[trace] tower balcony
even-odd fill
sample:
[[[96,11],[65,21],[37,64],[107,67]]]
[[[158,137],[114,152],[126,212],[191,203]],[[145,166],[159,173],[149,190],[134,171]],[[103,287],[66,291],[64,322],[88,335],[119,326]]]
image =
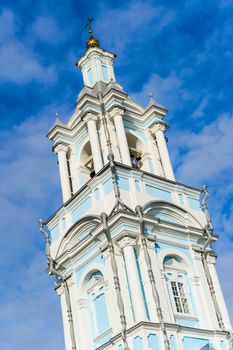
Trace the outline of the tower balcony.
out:
[[[207,222],[199,204],[200,190],[195,188],[154,175],[150,173],[120,164],[116,162],[116,180],[121,200],[124,204],[134,211],[137,204],[143,206],[154,201],[173,204],[185,212],[189,213],[196,218],[197,226],[194,222],[190,222],[190,226],[204,227]],[[55,212],[46,222],[51,234],[51,254],[55,257],[58,248],[62,239],[70,228],[79,220],[83,217],[89,215],[99,215],[103,212],[109,214],[114,206],[116,199],[110,166],[109,163],[92,178]],[[160,220],[166,220],[166,212],[157,213]],[[175,216],[172,223],[179,224],[179,220]]]

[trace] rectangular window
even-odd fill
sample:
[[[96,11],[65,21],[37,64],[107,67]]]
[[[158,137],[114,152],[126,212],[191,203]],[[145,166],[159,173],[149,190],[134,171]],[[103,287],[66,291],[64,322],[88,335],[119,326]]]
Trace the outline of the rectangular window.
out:
[[[93,86],[94,82],[93,80],[93,76],[91,68],[90,67],[87,71],[88,81],[89,85],[92,86]]]
[[[186,314],[190,313],[189,311],[188,302],[186,297],[184,288],[183,283],[174,281],[171,281],[172,292],[173,294],[176,310],[177,312]]]
[[[109,80],[108,69],[107,65],[103,64],[102,63],[103,75],[105,82],[108,82]]]

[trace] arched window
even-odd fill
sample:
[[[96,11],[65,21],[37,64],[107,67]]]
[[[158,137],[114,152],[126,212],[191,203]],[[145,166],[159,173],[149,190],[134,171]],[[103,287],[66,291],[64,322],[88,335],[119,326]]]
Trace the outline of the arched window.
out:
[[[89,275],[86,282],[86,290],[89,308],[89,312],[92,326],[94,339],[101,337],[101,335],[105,335],[109,333],[110,327],[107,309],[106,303],[105,292],[105,284],[103,276],[100,271],[96,271]]]
[[[93,160],[90,143],[90,141],[88,141],[83,148],[81,153],[80,160],[81,173],[82,173],[83,180],[84,184],[86,182],[95,175],[94,165]]]
[[[163,265],[167,281],[167,285],[173,309],[174,315],[187,315],[192,316],[192,307],[190,297],[190,292],[187,280],[187,273],[185,264],[182,258],[175,255],[168,255],[164,258]]]
[[[127,140],[130,152],[131,161],[132,165],[135,169],[142,169],[148,171],[150,171],[148,153],[144,144],[140,139],[131,133],[127,133]]]

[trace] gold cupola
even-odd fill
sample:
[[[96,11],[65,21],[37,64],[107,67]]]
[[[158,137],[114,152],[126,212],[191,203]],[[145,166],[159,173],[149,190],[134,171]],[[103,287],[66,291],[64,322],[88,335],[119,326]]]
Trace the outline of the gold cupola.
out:
[[[89,38],[86,43],[86,45],[87,49],[95,47],[100,47],[100,41],[93,37],[93,32],[91,27],[92,19],[88,19],[88,21],[85,27],[88,28],[89,34]]]

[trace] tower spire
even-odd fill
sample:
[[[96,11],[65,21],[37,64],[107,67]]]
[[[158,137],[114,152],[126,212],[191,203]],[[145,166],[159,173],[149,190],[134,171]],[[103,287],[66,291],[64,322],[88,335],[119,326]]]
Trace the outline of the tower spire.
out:
[[[93,19],[92,18],[88,18],[87,22],[85,26],[86,29],[87,27],[89,34],[89,38],[86,43],[87,50],[88,49],[92,47],[99,47],[100,45],[99,41],[93,37],[93,31],[91,26],[93,21]]]

